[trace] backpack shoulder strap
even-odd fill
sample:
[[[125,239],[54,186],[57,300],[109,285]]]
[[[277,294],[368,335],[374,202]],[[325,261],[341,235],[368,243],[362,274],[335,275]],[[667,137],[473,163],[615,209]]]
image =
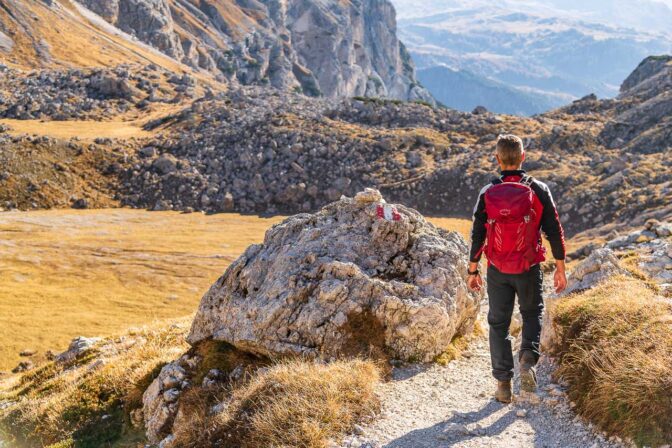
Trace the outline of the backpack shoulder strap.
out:
[[[492,185],[496,185],[504,183],[503,182],[501,178],[493,178],[492,182],[491,180]]]
[[[522,179],[518,182],[528,187],[531,187],[532,183],[534,180],[534,178],[533,177],[526,174],[521,178]]]

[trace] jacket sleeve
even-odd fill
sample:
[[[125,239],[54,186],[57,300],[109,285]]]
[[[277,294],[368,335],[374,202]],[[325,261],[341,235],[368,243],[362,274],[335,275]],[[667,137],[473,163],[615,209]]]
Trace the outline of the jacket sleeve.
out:
[[[546,236],[550,244],[553,257],[557,260],[564,260],[566,255],[566,251],[563,226],[560,221],[558,212],[550,191],[547,185],[538,182],[539,190],[537,194],[543,207],[541,222],[541,229]]]
[[[484,201],[485,192],[489,186],[489,184],[480,191],[473,214],[473,222],[471,234],[470,262],[476,262],[480,261],[482,249],[485,243],[486,237],[486,230],[487,214],[485,208],[485,199]]]

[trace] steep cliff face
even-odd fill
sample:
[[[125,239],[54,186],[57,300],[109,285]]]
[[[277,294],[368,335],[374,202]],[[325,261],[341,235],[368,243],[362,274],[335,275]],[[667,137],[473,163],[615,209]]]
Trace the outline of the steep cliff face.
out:
[[[395,10],[387,0],[114,0],[81,0],[82,4],[115,26],[187,65],[213,72],[228,80],[244,84],[270,85],[284,89],[296,90],[312,96],[340,97],[353,96],[377,96],[401,99],[418,99],[434,102],[428,92],[418,85],[410,56],[397,37]]]

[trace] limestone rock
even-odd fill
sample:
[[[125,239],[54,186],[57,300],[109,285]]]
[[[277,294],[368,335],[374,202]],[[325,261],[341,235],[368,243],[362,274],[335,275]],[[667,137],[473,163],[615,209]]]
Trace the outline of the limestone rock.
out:
[[[82,0],[85,6],[112,24],[167,55],[195,68],[208,70],[242,84],[267,84],[285,90],[296,90],[310,96],[344,97],[370,96],[435,102],[429,92],[418,84],[410,54],[398,39],[396,31],[396,14],[393,6],[388,0],[364,0],[360,2],[315,2],[311,0],[265,1],[226,4],[226,15],[218,7],[205,2],[200,6],[194,6],[189,2],[171,2],[164,0]]]
[[[58,362],[69,362],[80,357],[94,348],[102,339],[100,338],[88,338],[80,336],[73,339],[70,344],[68,350],[56,356],[55,360]]]
[[[191,344],[210,338],[227,342],[242,350],[264,355],[308,355],[327,359],[343,355],[377,353],[387,357],[408,360],[428,361],[443,351],[454,336],[471,330],[480,306],[481,295],[469,292],[466,285],[467,245],[459,234],[437,229],[412,208],[383,204],[379,192],[367,191],[353,199],[345,197],[314,214],[294,215],[268,231],[263,244],[250,246],[203,297],[188,338]]]
[[[615,274],[628,274],[620,265],[620,263],[613,251],[607,248],[601,248],[592,252],[590,256],[576,267],[568,278],[568,284],[567,288],[563,294],[565,295],[574,292],[591,288]]]
[[[143,395],[143,406],[142,413],[146,430],[146,434],[150,442],[158,443],[169,435],[173,422],[178,411],[178,400],[183,388],[189,384],[185,381],[189,375],[184,366],[184,358],[171,363],[163,367],[157,378],[152,382]]]

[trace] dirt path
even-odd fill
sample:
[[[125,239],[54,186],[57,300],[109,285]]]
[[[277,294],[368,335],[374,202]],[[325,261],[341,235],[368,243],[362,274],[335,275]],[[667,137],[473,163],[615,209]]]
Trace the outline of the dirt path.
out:
[[[382,412],[378,419],[366,427],[358,428],[358,434],[347,438],[342,447],[373,448],[496,447],[506,448],[527,447],[599,448],[624,446],[614,441],[608,441],[600,432],[585,424],[573,413],[561,387],[550,380],[552,365],[543,357],[538,370],[540,404],[518,403],[504,406],[491,399],[496,384],[490,375],[490,364],[487,336],[474,342],[463,358],[452,362],[446,367],[435,364],[426,366],[415,365],[394,369],[392,380],[381,385],[379,392],[382,402]],[[518,393],[518,379],[515,378],[514,393]]]

